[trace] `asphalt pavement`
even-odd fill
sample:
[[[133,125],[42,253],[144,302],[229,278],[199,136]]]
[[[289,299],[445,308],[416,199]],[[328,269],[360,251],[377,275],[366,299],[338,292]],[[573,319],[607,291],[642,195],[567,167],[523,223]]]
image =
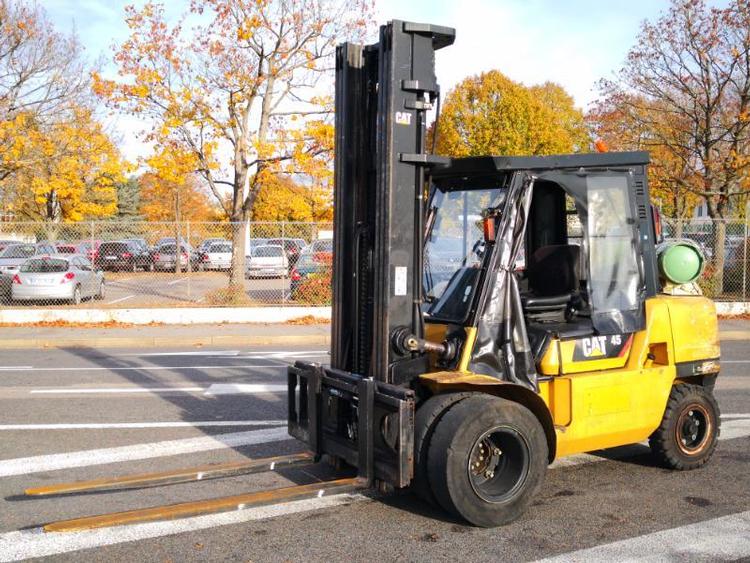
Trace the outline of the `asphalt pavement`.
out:
[[[750,356],[747,341],[723,342],[722,372],[715,390],[722,412],[722,439],[712,462],[693,472],[673,472],[654,465],[645,447],[637,446],[573,457],[551,466],[541,493],[523,518],[509,526],[488,530],[470,527],[408,494],[340,495],[179,520],[73,533],[42,533],[38,526],[54,520],[229,495],[266,488],[313,482],[333,475],[326,466],[126,491],[27,500],[20,495],[25,487],[124,474],[156,471],[302,451],[301,445],[286,436],[285,369],[297,359],[326,362],[326,347],[138,348],[102,349],[82,346],[68,349],[2,350],[0,368],[0,561],[40,557],[69,561],[188,561],[223,560],[254,561],[489,560],[528,561],[559,557],[563,560],[736,560],[750,558]]]

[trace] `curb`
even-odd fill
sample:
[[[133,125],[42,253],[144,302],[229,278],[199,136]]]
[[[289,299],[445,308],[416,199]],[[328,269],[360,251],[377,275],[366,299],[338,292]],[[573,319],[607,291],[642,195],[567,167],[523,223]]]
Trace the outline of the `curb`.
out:
[[[324,346],[330,346],[330,335],[315,335],[238,336],[230,335],[195,337],[104,337],[84,339],[60,339],[56,338],[40,339],[12,339],[0,340],[0,349],[86,348],[114,348],[131,347],[135,348],[168,347],[232,346],[267,346],[271,345]]]

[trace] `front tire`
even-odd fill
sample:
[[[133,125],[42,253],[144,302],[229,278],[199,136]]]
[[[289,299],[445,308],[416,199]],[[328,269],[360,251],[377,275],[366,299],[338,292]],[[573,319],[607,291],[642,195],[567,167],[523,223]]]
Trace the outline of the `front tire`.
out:
[[[648,439],[653,455],[662,465],[677,470],[690,470],[700,467],[710,459],[717,445],[720,429],[720,412],[719,407],[712,393],[700,385],[678,384],[673,387],[660,425]]]
[[[80,305],[81,301],[82,301],[81,290],[80,286],[76,286],[74,289],[73,295],[71,300],[71,304],[76,305]]]
[[[429,482],[428,473],[428,458],[429,446],[437,424],[444,415],[453,407],[461,401],[473,395],[472,393],[444,393],[446,394],[435,395],[426,400],[416,411],[414,427],[414,476],[410,488],[424,501],[434,506],[439,506]]]
[[[492,527],[512,522],[522,514],[543,482],[548,460],[548,446],[543,428],[535,416],[520,404],[488,395],[475,395],[461,401],[447,412],[437,423],[428,451],[428,477],[434,495],[443,508],[477,526]]]
[[[105,282],[103,281],[99,284],[99,288],[97,293],[94,297],[94,299],[99,300],[104,300],[105,296]]]

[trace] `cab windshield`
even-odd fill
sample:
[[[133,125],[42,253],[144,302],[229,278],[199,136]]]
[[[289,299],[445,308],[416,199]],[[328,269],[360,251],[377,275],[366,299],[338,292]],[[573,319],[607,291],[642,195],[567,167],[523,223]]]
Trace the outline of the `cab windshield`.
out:
[[[463,324],[467,319],[482,269],[484,254],[483,214],[486,210],[499,207],[503,202],[505,189],[493,188],[452,191],[435,188],[430,204],[427,223],[429,228],[424,251],[424,291],[427,319],[448,323]]]

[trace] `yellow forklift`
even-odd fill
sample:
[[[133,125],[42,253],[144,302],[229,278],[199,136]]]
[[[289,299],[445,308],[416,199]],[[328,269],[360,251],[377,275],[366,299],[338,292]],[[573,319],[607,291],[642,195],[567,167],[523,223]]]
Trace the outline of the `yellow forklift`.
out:
[[[638,152],[535,157],[485,156],[458,159],[434,156],[426,148],[426,113],[440,103],[434,71],[435,51],[454,42],[454,29],[395,20],[381,28],[379,42],[373,45],[343,44],[337,49],[335,204],[331,365],[298,362],[288,370],[288,432],[306,445],[307,453],[164,473],[120,477],[29,489],[28,495],[61,494],[196,480],[318,462],[323,456],[348,473],[339,479],[229,497],[49,523],[46,530],[73,530],[193,515],[372,487],[387,490],[412,488],[418,495],[477,526],[498,526],[518,518],[541,486],[548,464],[565,456],[647,441],[660,464],[679,470],[698,468],[712,456],[719,432],[719,410],[712,390],[720,368],[716,310],[695,284],[703,259],[689,241],[661,245],[658,216],[650,204],[647,179],[648,153]]]

